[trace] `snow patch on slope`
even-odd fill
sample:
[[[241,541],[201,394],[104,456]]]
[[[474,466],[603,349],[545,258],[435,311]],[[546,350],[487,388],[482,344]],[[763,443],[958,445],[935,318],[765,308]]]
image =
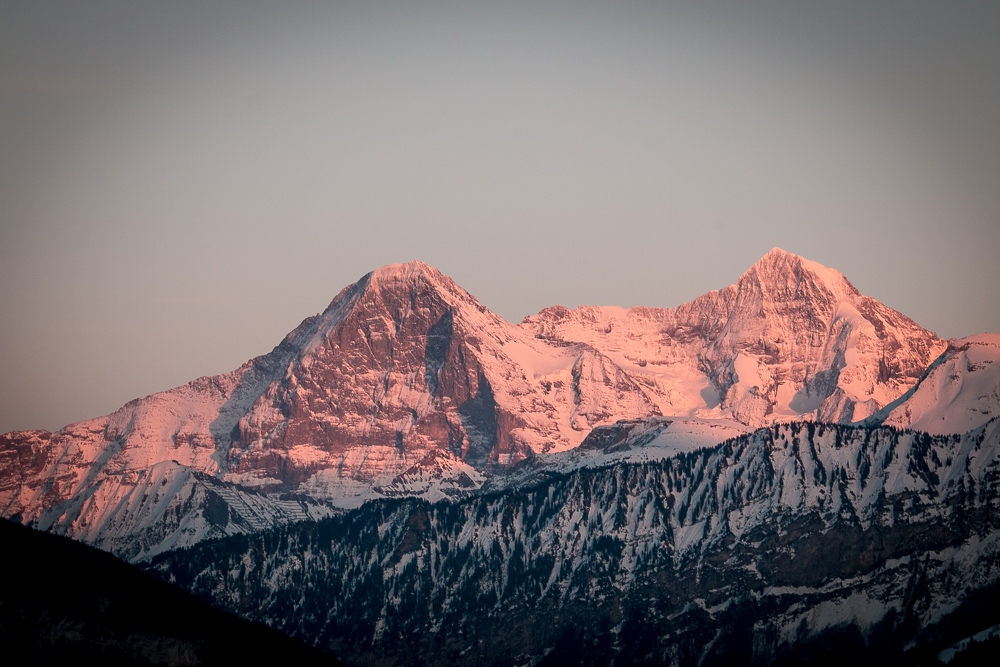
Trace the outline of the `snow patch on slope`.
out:
[[[908,428],[936,434],[962,433],[979,427],[1000,413],[1000,334],[981,334],[949,341],[948,349],[939,357],[918,384],[908,393],[873,417],[873,422],[902,428]]]

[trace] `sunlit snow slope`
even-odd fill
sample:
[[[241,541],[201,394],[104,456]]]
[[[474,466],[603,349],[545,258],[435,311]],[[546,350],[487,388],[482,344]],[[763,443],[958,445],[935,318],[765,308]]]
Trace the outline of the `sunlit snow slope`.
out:
[[[907,428],[937,434],[962,433],[978,427],[1000,413],[1000,334],[980,334],[949,341],[948,348],[930,367],[918,385],[874,416],[872,421],[902,428]]]

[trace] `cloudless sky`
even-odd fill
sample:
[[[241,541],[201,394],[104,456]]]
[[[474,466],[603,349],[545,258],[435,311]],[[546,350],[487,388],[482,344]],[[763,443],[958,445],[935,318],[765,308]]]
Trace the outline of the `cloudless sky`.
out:
[[[0,22],[0,430],[47,428],[112,412],[127,400],[231,369],[270,349],[304,318],[322,310],[341,288],[381,265],[421,258],[449,275],[491,309],[513,322],[550,305],[674,306],[731,283],[774,245],[840,270],[861,290],[945,337],[1000,330],[1000,3],[990,2],[464,2],[1,2]]]

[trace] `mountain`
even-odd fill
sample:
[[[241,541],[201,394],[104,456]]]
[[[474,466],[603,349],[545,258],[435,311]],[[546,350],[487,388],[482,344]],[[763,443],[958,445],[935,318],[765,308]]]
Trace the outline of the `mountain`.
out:
[[[324,312],[305,320],[273,350],[233,371],[132,401],[113,414],[48,431],[20,431],[0,436],[0,512],[6,518],[106,549],[244,618],[259,621],[359,665],[462,664],[678,664],[927,663],[994,631],[1000,574],[1000,336],[987,333],[947,342],[854,288],[841,273],[775,248],[730,286],[674,308],[551,307],[514,325],[494,315],[445,275],[420,262],[382,267],[341,291]],[[115,627],[88,627],[73,614],[55,619],[53,630],[95,636],[99,646],[122,634]],[[29,635],[60,614],[48,607],[29,612]]]
[[[857,291],[839,272],[775,248],[731,286],[675,308],[549,308],[515,326],[492,313],[445,275],[420,262],[382,267],[341,291],[325,311],[302,322],[273,350],[233,371],[130,402],[112,415],[70,425],[58,432],[24,431],[0,435],[0,506],[3,516],[106,548],[133,561],[213,537],[250,533],[270,525],[325,518],[377,497],[461,498],[550,471],[594,465],[615,453],[594,446],[602,429],[623,421],[674,424],[657,432],[656,447],[632,454],[647,457],[704,446],[773,422],[808,420],[846,423],[875,418],[909,392],[948,344],[902,315]]]
[[[961,433],[979,427],[1000,413],[1000,362],[1000,334],[981,334],[949,341],[947,350],[925,371],[920,383],[871,418],[872,422],[913,429],[936,434]]]
[[[95,664],[106,665],[226,665],[244,662],[255,664],[342,665],[339,661],[267,627],[223,613],[200,600],[107,554],[69,539],[39,532],[0,519],[0,538],[4,547],[0,553],[0,642],[5,665]]]
[[[149,569],[227,609],[340,654],[350,664],[393,665],[840,664],[849,659],[865,664],[912,664],[1000,621],[1000,421],[994,419],[965,435],[939,436],[897,429],[793,422],[761,429],[714,446],[645,463],[627,462],[552,476],[537,483],[445,504],[413,499],[374,501],[344,516],[204,544],[155,557]]]
[[[774,421],[813,418],[820,421],[848,423],[864,419],[900,396],[917,382],[928,365],[945,349],[947,344],[899,313],[861,294],[841,273],[775,247],[732,285],[675,308],[551,308],[525,320],[523,324],[545,340],[584,343],[602,351],[660,397],[657,406],[662,414],[700,416],[729,416],[753,428]]]

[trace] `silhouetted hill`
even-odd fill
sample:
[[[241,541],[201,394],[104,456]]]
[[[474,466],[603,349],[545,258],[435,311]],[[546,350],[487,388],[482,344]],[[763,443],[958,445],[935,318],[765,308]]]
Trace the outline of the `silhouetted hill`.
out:
[[[87,663],[106,665],[195,665],[252,664],[341,665],[338,660],[265,626],[238,619],[110,555],[67,538],[40,532],[0,519],[0,644],[6,665]]]

